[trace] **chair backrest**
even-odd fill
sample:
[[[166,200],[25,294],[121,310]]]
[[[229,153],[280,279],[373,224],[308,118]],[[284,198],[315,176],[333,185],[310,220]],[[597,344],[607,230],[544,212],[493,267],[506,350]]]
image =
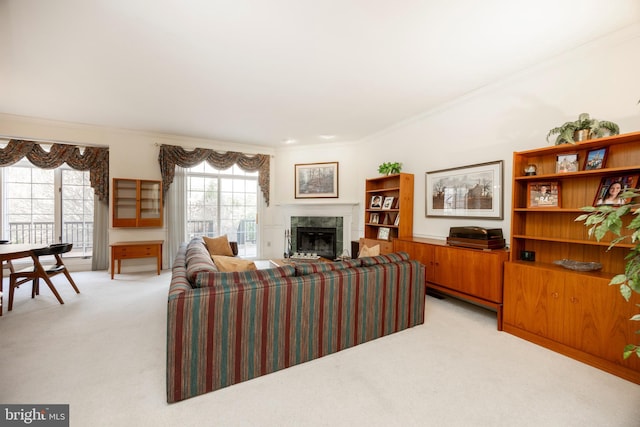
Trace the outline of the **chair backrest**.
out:
[[[44,248],[36,249],[32,250],[32,253],[36,256],[40,257],[41,256],[53,255],[65,253],[71,251],[73,244],[71,243],[62,243],[60,244],[53,244],[49,246]]]

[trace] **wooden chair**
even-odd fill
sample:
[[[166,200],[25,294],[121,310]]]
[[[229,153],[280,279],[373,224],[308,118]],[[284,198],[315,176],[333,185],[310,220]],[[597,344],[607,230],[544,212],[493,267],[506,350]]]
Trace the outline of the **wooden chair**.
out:
[[[56,297],[60,304],[65,304],[57,291],[50,278],[61,273],[64,274],[76,292],[80,292],[68,271],[61,258],[61,254],[71,251],[73,244],[67,243],[61,244],[54,244],[44,248],[31,251],[31,256],[33,260],[33,266],[28,268],[10,273],[9,296],[8,311],[12,310],[14,292],[21,284],[32,281],[32,298],[39,294],[39,280],[43,279]],[[49,265],[42,265],[39,258],[44,256],[54,256],[56,263]]]

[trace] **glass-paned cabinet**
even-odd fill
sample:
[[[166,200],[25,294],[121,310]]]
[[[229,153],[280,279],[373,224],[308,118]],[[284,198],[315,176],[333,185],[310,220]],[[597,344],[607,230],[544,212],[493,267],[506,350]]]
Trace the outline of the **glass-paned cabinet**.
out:
[[[162,185],[161,181],[155,180],[145,180],[114,178],[112,187],[113,199],[113,214],[112,223],[113,227],[161,227],[163,223],[162,198]]]

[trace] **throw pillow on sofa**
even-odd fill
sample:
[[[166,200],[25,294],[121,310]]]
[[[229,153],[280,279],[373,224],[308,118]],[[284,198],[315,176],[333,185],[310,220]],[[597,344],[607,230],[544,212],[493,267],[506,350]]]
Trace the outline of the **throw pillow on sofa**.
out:
[[[380,246],[379,244],[374,246],[370,248],[365,244],[360,251],[358,258],[376,256],[380,254]]]
[[[220,272],[237,272],[242,271],[257,270],[255,263],[253,261],[227,256],[215,255],[210,256]]]
[[[215,238],[211,238],[204,236],[202,238],[211,256],[216,255],[220,255],[232,257],[234,255],[228,240],[227,235],[223,235]]]
[[[361,258],[362,265],[363,267],[370,266],[378,264],[382,264],[398,262],[405,261],[409,260],[409,255],[405,252],[396,252],[372,257],[367,257]]]

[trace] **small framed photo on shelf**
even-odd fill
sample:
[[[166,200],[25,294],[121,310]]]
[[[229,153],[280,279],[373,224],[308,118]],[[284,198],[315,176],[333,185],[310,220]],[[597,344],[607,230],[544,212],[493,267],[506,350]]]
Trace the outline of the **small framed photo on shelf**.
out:
[[[378,230],[377,240],[389,240],[390,234],[390,228],[386,227],[380,227]]]
[[[382,196],[378,195],[375,195],[371,197],[370,206],[371,209],[381,209],[383,201],[383,200]]]
[[[578,159],[578,153],[572,153],[570,154],[565,154],[557,155],[556,173],[577,172],[579,168]]]
[[[399,226],[400,219],[400,215],[398,214],[397,214],[394,220],[394,226]]]
[[[619,206],[629,203],[630,199],[626,198],[621,198],[620,195],[626,190],[632,188],[636,188],[638,183],[638,175],[626,175],[624,176],[603,177],[602,179],[595,197],[593,205],[595,206],[608,205],[615,205]]]
[[[533,182],[528,184],[527,201],[527,208],[548,207],[560,207],[560,186],[559,182],[554,181],[552,182]]]
[[[390,209],[393,207],[394,197],[388,196],[384,198],[384,203],[383,201],[382,209]]]
[[[377,213],[371,213],[370,216],[369,222],[372,224],[378,224],[379,222],[379,214]]]
[[[584,170],[593,170],[600,169],[604,167],[608,151],[606,147],[588,151],[585,159],[584,166]]]

